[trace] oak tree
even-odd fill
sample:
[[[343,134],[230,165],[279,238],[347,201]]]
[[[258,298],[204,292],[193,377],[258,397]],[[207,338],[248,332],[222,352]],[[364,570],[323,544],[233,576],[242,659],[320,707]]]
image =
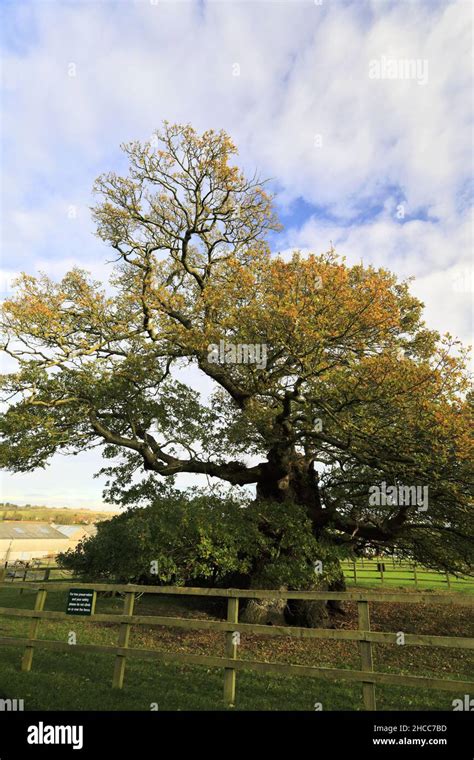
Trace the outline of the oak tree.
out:
[[[43,466],[55,452],[74,453],[100,445],[111,462],[111,499],[152,491],[157,481],[185,473],[216,478],[232,487],[255,487],[250,509],[258,509],[263,502],[302,506],[313,536],[350,552],[395,548],[399,554],[454,571],[468,571],[472,561],[472,407],[465,351],[450,334],[442,337],[423,323],[423,305],[393,273],[361,264],[350,266],[332,250],[322,254],[272,255],[267,233],[280,229],[269,194],[257,176],[248,178],[232,163],[236,149],[225,132],[196,133],[193,127],[167,124],[148,142],[123,145],[129,165],[126,177],[109,171],[96,181],[97,202],[93,210],[98,236],[112,249],[116,262],[108,284],[93,281],[86,272],[74,268],[58,283],[43,275],[22,275],[15,296],[3,303],[4,350],[18,362],[17,370],[3,376],[2,384],[7,407],[2,419],[2,465],[17,473]],[[411,497],[369,499],[372,486],[382,489],[429,488],[427,509]],[[263,570],[255,564],[256,583]],[[136,486],[137,473],[145,478]]]

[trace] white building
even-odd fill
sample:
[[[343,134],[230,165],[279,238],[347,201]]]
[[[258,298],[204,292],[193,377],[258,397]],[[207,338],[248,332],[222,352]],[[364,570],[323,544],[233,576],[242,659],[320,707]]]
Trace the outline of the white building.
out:
[[[95,526],[88,526],[76,525],[55,527],[47,523],[41,523],[33,521],[0,521],[0,564],[11,563],[17,560],[29,561],[33,559],[49,557],[53,558],[59,553],[75,547],[80,540],[86,535],[91,535],[95,530]],[[67,532],[58,528],[69,528]]]

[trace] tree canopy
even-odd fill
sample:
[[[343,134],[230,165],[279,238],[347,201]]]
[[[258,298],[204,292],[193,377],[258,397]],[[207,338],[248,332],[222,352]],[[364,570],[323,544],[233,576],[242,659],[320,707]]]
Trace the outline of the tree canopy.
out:
[[[256,486],[256,504],[264,502],[303,506],[313,536],[359,553],[366,547],[390,547],[426,563],[466,572],[472,563],[472,396],[466,364],[467,351],[453,337],[430,330],[423,321],[423,304],[389,271],[359,264],[351,266],[332,249],[322,254],[273,255],[267,241],[268,233],[279,229],[271,197],[258,177],[247,178],[232,162],[236,149],[225,132],[196,133],[192,127],[165,123],[149,142],[123,145],[130,166],[126,177],[107,172],[95,182],[97,201],[93,211],[99,237],[115,252],[116,262],[108,285],[93,281],[86,272],[74,268],[58,283],[43,275],[22,275],[15,296],[3,303],[4,350],[18,361],[18,369],[1,378],[7,408],[1,420],[1,465],[19,473],[44,466],[55,452],[74,453],[101,445],[106,458],[112,459],[109,497],[125,504],[152,494],[157,482],[184,473],[214,477],[232,486]],[[388,487],[429,488],[427,509],[412,499],[369,501],[370,488],[381,483]],[[196,378],[201,374],[212,386],[209,395],[196,389]],[[264,361],[254,362],[249,347],[264,347]],[[247,360],[236,360],[235,346],[247,349]]]
[[[249,587],[257,561],[263,566],[258,581],[270,587],[298,588],[308,586],[314,579],[316,568],[327,581],[338,577],[339,569],[332,547],[317,540],[312,533],[308,517],[301,505],[263,501],[257,509],[248,508],[244,502],[225,494],[189,493],[167,488],[155,495],[153,503],[147,506],[130,508],[121,514],[98,524],[98,534],[84,540],[74,549],[58,556],[60,564],[87,578],[99,578],[119,582],[147,582],[172,585]]]

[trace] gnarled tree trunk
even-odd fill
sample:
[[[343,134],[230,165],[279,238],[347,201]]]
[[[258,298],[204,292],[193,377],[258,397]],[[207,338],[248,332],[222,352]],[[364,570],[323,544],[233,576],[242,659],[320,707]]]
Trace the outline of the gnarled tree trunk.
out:
[[[257,484],[257,492],[256,503],[267,500],[282,503],[287,501],[303,505],[311,521],[314,535],[318,536],[327,519],[322,508],[318,485],[318,476],[313,467],[312,461],[302,457],[290,457],[283,451],[272,451],[269,456],[269,460],[262,477]],[[241,618],[243,622],[273,625],[286,623],[307,627],[329,627],[334,615],[343,612],[340,602],[333,602],[279,599],[281,600],[250,600],[243,607]],[[311,588],[301,589],[320,591],[346,589],[342,568],[337,580],[329,583],[324,579],[324,570],[320,579],[316,576]],[[262,580],[265,558],[261,557],[251,574],[250,588],[264,588],[269,584]]]

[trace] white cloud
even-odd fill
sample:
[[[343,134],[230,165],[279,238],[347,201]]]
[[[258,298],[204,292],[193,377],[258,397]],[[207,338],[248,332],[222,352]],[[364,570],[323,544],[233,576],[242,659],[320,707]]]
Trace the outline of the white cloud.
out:
[[[472,262],[472,219],[466,218],[461,220],[456,216],[444,219],[444,224],[429,221],[415,220],[402,223],[396,218],[393,208],[387,208],[373,220],[364,224],[344,227],[311,218],[301,229],[289,229],[284,235],[285,245],[281,252],[287,255],[294,248],[317,253],[328,250],[331,242],[339,253],[345,256],[350,264],[360,262],[390,269],[403,279],[414,277],[411,291],[425,303],[425,313],[427,324],[443,333],[448,331],[468,343],[472,341],[473,313]]]
[[[147,138],[163,118],[193,123],[198,128],[226,128],[238,146],[244,167],[274,178],[279,188],[279,203],[286,209],[299,197],[325,211],[324,218],[314,219],[283,234],[281,248],[293,245],[324,251],[330,239],[349,259],[369,261],[417,278],[413,291],[425,300],[427,320],[435,327],[469,339],[472,328],[469,294],[453,284],[471,264],[472,234],[468,216],[467,189],[472,167],[471,2],[435,1],[326,0],[322,3],[289,2],[157,2],[38,3],[8,7],[3,96],[5,160],[1,239],[5,272],[44,270],[57,277],[74,263],[93,271],[95,276],[105,276],[108,251],[93,237],[88,211],[91,184],[99,172],[122,167],[118,144],[126,139]],[[369,62],[382,57],[428,61],[428,81],[369,79]],[[402,225],[395,215],[396,205],[405,202],[407,217]],[[53,469],[38,475],[47,489]],[[77,219],[67,218],[70,205],[78,207]]]

